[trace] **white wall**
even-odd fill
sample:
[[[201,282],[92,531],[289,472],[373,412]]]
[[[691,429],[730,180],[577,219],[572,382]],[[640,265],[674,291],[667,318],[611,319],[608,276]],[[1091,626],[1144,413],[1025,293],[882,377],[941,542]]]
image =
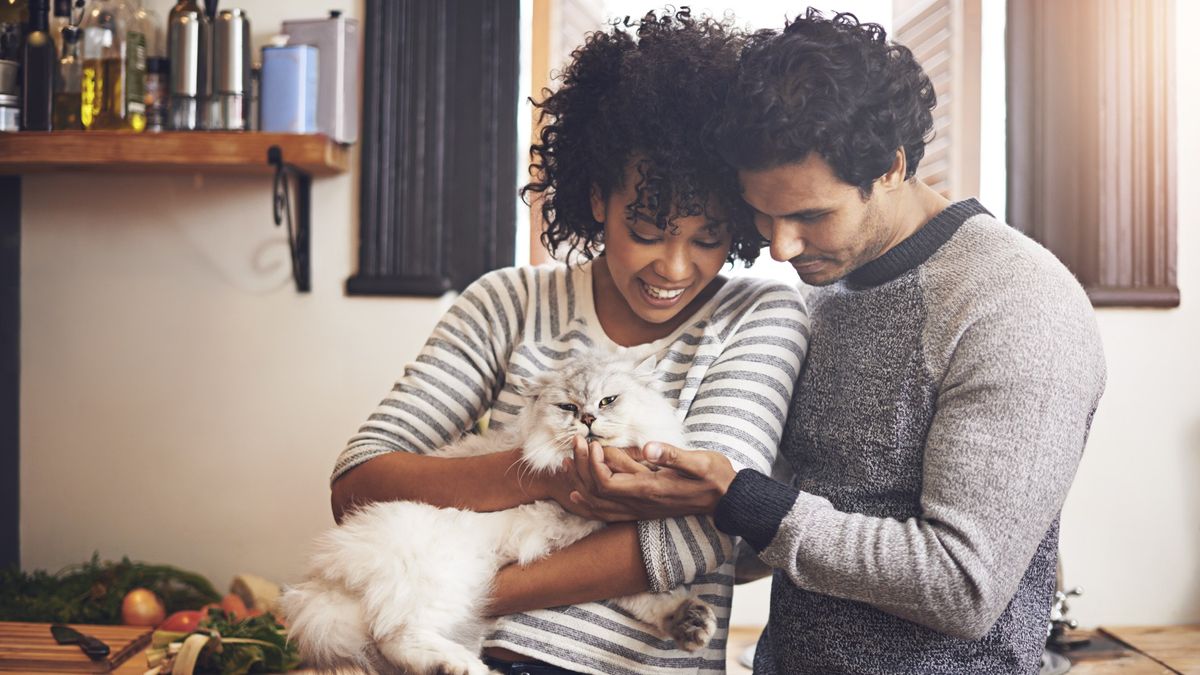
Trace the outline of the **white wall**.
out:
[[[1086,595],[1072,603],[1072,615],[1089,624],[1195,623],[1200,620],[1200,232],[1200,196],[1193,186],[1200,180],[1200,131],[1194,121],[1200,117],[1200,77],[1191,65],[1200,59],[1200,44],[1186,30],[1200,20],[1200,4],[1178,0],[1175,4],[1176,113],[1178,178],[1178,280],[1183,303],[1177,310],[1104,310],[1098,313],[1109,368],[1107,389],[1096,416],[1089,445],[1063,515],[1062,556],[1068,585],[1082,585]]]
[[[92,552],[176,564],[203,572],[222,588],[236,572],[248,571],[285,581],[296,577],[309,540],[330,520],[327,481],[336,454],[417,350],[443,308],[440,300],[345,297],[342,284],[356,269],[358,153],[351,173],[313,181],[313,293],[297,295],[290,280],[285,240],[271,220],[271,178],[80,174],[28,176],[23,180],[21,490],[21,546],[23,567],[52,569],[88,558]],[[361,20],[362,2],[243,0],[259,45],[287,18],[312,18],[338,7]],[[165,18],[171,0],[156,0],[148,4]]]
[[[50,570],[100,554],[174,564],[201,571],[223,588],[234,573],[248,571],[283,581],[296,579],[309,539],[330,522],[326,479],[335,456],[419,346],[444,306],[443,300],[346,298],[342,284],[355,269],[357,168],[348,175],[314,181],[313,293],[297,296],[287,276],[285,246],[270,221],[270,179],[79,174],[27,177],[23,182],[21,487],[22,565]],[[1200,361],[1195,354],[1200,343],[1200,237],[1188,226],[1200,219],[1200,197],[1189,186],[1200,179],[1197,130],[1185,122],[1200,117],[1200,81],[1186,65],[1200,59],[1200,44],[1181,35],[1176,44],[1179,69],[1179,278],[1184,305],[1168,311],[1105,310],[1099,313],[1110,365],[1109,383],[1080,472],[1063,516],[1063,554],[1068,583],[1083,585],[1088,593],[1074,604],[1074,615],[1088,625],[1200,621]],[[284,18],[282,2],[244,1],[260,41]],[[760,623],[766,611],[761,585],[739,595],[733,623]],[[335,6],[312,0],[296,0],[287,17],[316,17]],[[1200,22],[1200,6],[1179,2],[1178,26]],[[343,7],[349,16],[362,17],[360,1]],[[152,6],[165,16],[170,0],[154,0]]]

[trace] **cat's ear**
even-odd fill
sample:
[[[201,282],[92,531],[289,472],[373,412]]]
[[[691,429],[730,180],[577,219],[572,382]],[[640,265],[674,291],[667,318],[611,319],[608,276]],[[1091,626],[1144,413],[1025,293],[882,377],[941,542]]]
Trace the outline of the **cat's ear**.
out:
[[[516,393],[524,398],[531,401],[537,398],[552,382],[556,376],[553,371],[542,371],[532,377],[516,379],[513,387]]]

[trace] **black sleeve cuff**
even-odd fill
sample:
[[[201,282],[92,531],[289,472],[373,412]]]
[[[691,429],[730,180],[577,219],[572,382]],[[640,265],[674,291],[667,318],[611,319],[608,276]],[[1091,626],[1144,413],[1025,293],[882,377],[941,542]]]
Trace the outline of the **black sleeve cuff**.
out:
[[[784,517],[789,513],[799,494],[798,490],[776,481],[757,471],[748,468],[740,470],[730,485],[727,492],[717,504],[714,516],[714,523],[719,530],[727,534],[742,537],[759,553],[766,548],[774,538]]]

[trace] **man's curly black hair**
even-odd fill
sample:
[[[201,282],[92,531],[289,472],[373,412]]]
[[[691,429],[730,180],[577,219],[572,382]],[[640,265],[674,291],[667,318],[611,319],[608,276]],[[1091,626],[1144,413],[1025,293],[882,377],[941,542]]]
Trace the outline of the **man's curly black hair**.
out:
[[[661,229],[674,228],[674,218],[720,212],[734,238],[728,260],[754,261],[762,245],[748,210],[740,199],[735,172],[717,154],[709,133],[734,76],[745,36],[726,22],[695,16],[685,6],[676,11],[650,12],[639,21],[614,22],[608,31],[591,33],[562,72],[560,87],[534,106],[540,109],[543,125],[530,151],[532,180],[520,192],[527,201],[530,193],[541,193],[540,209],[547,225],[541,242],[553,253],[562,243],[591,260],[602,248],[603,224],[594,220],[590,199],[594,184],[605,198],[622,185],[629,160],[639,158],[635,200],[627,206],[629,216],[650,220]]]
[[[861,23],[853,14],[839,13],[828,19],[812,7],[780,31],[760,30],[749,38],[720,125],[714,131],[722,155],[739,169],[760,170],[803,160],[814,150],[829,163],[838,178],[857,187],[864,200],[870,196],[873,182],[891,168],[897,149],[904,147],[906,159],[906,180],[914,175],[932,131],[932,110],[936,104],[935,88],[908,48],[888,41],[886,31],[876,23]]]

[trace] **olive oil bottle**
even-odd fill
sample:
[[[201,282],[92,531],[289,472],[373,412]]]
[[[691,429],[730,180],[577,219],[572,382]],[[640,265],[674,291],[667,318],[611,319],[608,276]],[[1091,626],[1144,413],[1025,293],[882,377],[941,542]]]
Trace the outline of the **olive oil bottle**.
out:
[[[125,0],[93,0],[86,8],[82,26],[81,122],[87,130],[123,130],[142,131],[145,127],[144,87],[146,63],[146,46],[145,37],[135,17],[136,7]]]
[[[82,130],[81,111],[81,94],[82,64],[79,52],[80,31],[77,27],[69,25],[61,29],[62,54],[58,66],[58,75],[55,81],[55,90],[53,110],[53,130]]]

